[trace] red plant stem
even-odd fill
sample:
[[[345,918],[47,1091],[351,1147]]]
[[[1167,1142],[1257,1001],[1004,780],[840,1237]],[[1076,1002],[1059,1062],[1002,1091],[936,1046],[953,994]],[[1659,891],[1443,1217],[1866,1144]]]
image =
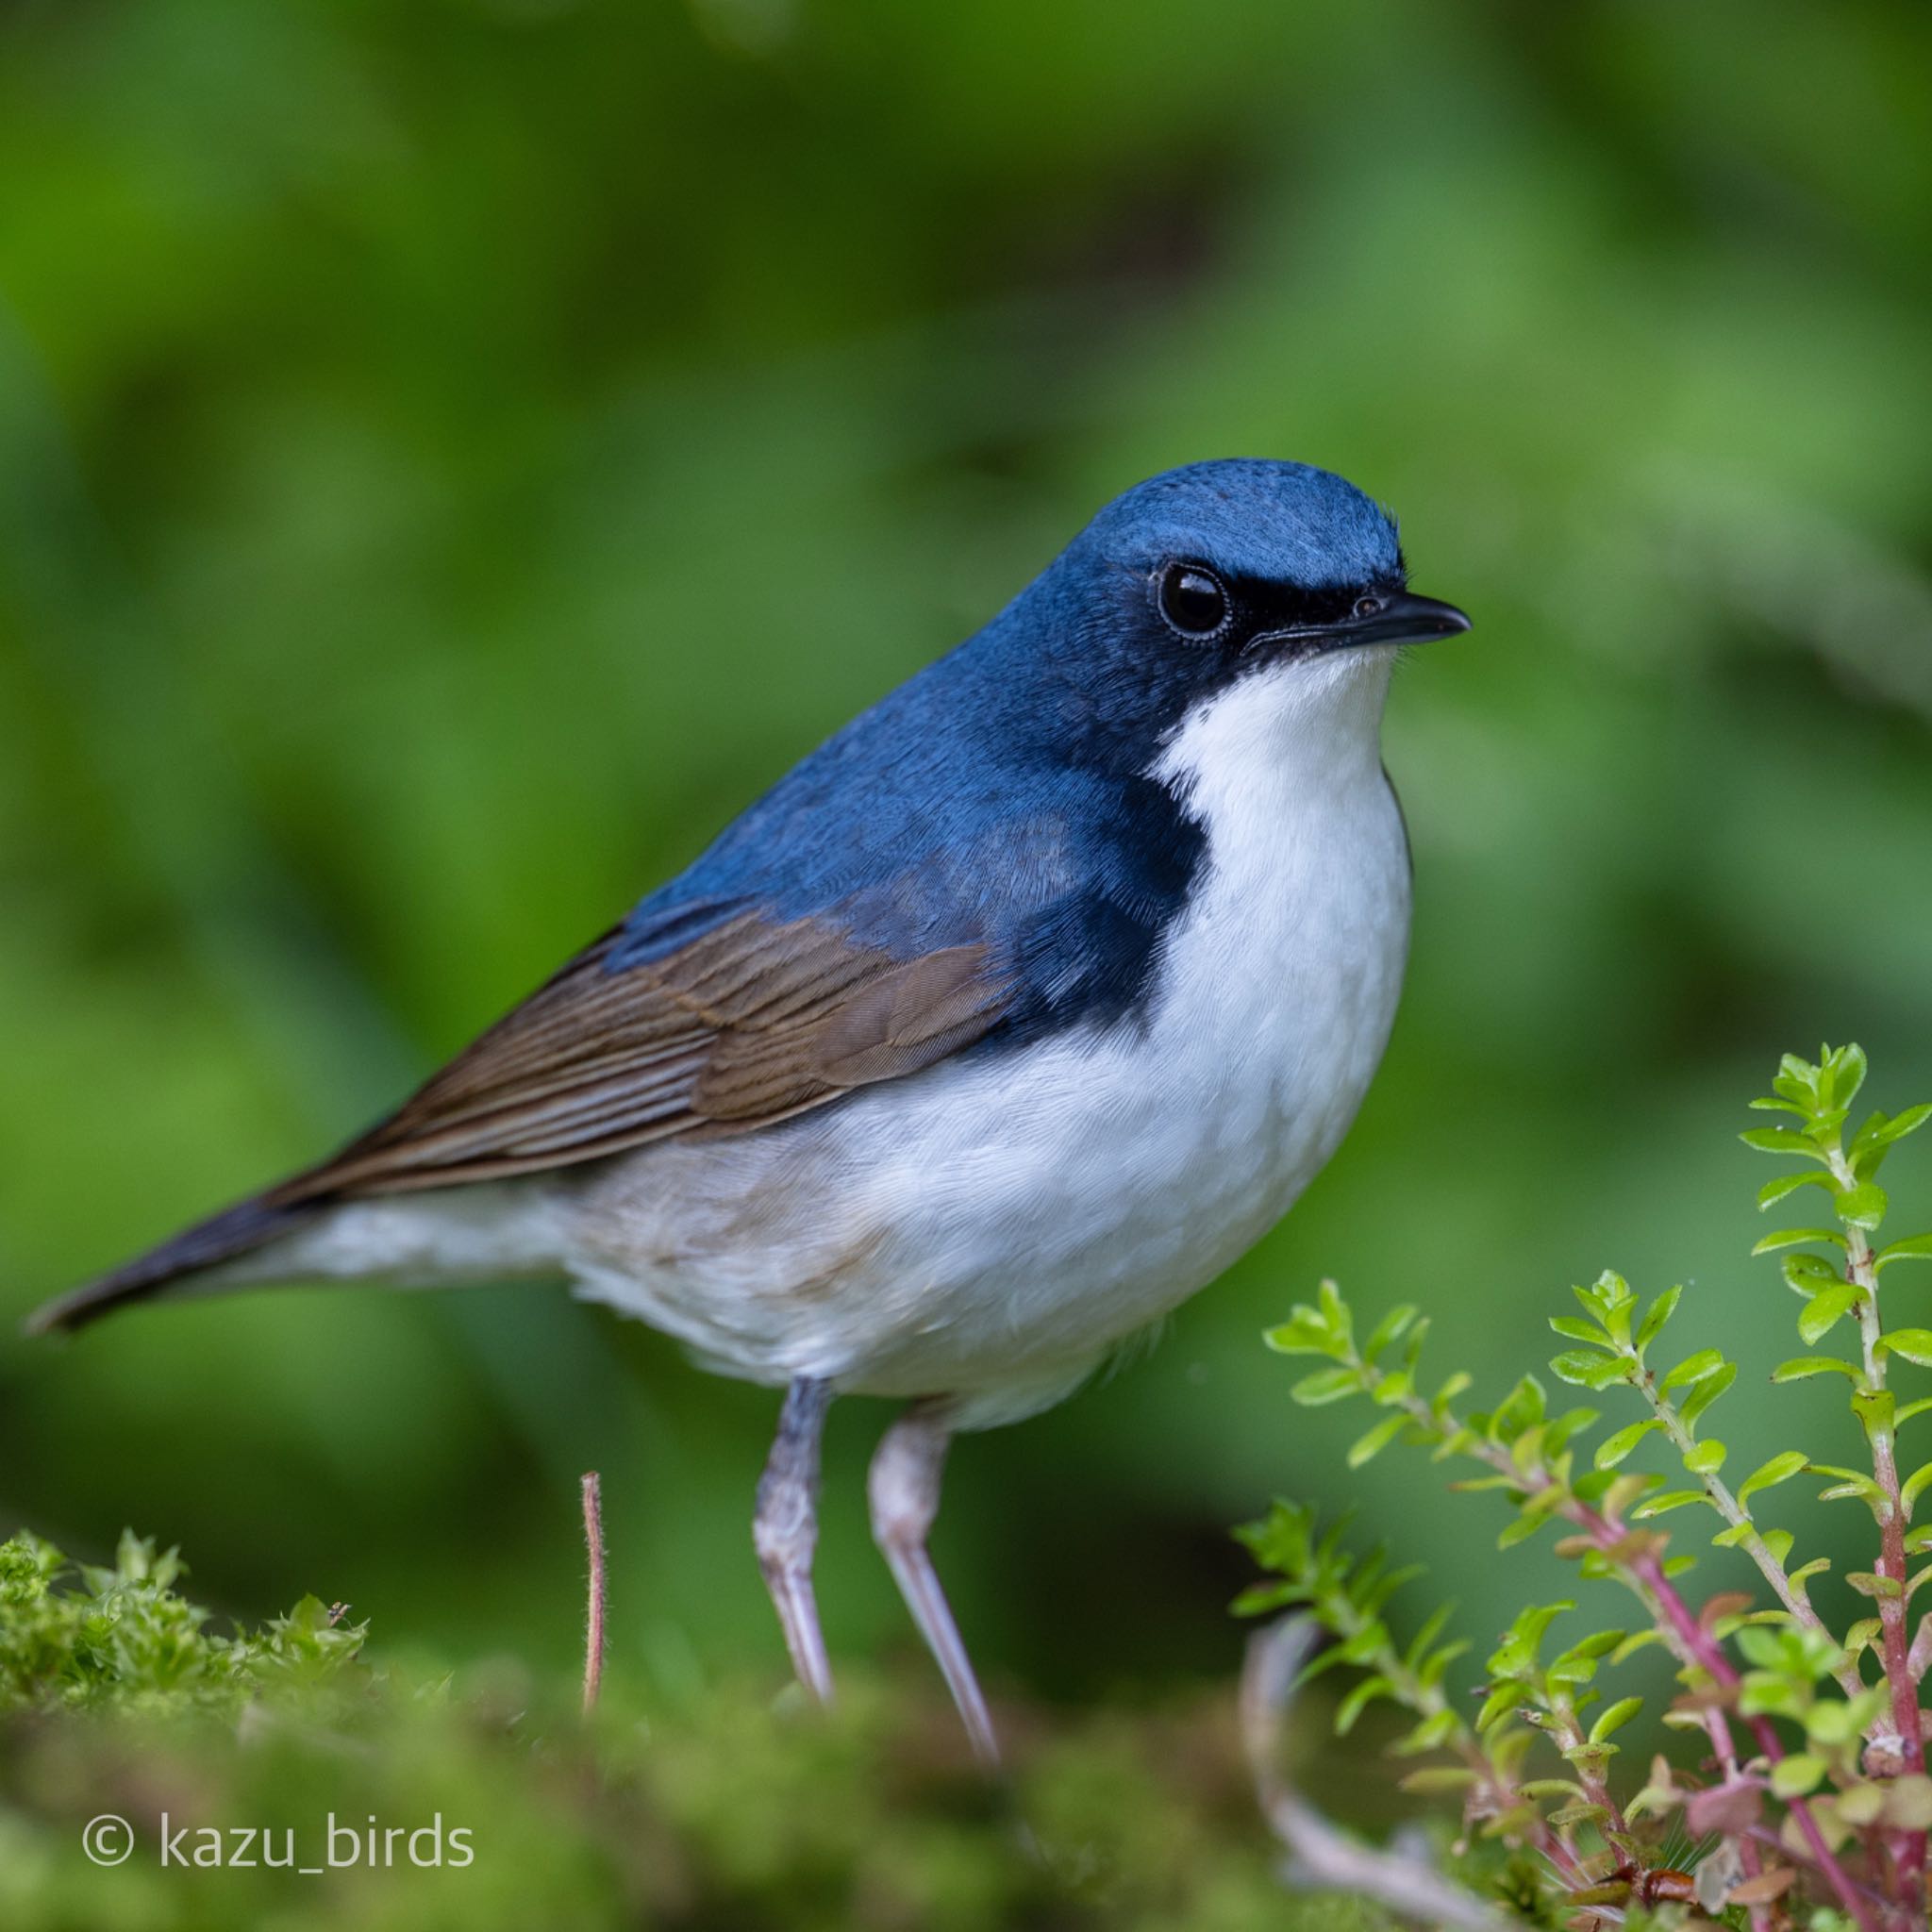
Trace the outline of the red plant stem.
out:
[[[1923,1774],[1924,1759],[1916,1686],[1908,1659],[1907,1607],[1906,1599],[1907,1559],[1904,1545],[1904,1515],[1892,1438],[1882,1432],[1872,1441],[1875,1478],[1887,1499],[1876,1574],[1896,1583],[1898,1594],[1879,1599],[1883,1666],[1890,1690],[1903,1773]],[[1907,1904],[1922,1901],[1927,1836],[1922,1831],[1893,1834],[1892,1854],[1907,1888]]]
[[[1623,1561],[1668,1621],[1686,1655],[1725,1690],[1734,1690],[1741,1680],[1717,1641],[1702,1625],[1663,1571],[1661,1560],[1653,1549]],[[1805,1839],[1811,1857],[1844,1907],[1865,1932],[1879,1932],[1879,1925],[1861,1891],[1832,1851],[1804,1797],[1792,1796],[1787,1807]],[[1606,1552],[1622,1540],[1623,1532],[1595,1512],[1579,1504],[1575,1518]],[[1759,1714],[1743,1719],[1768,1760],[1776,1763],[1787,1755],[1770,1721]]]
[[[595,1708],[600,1692],[606,1644],[607,1580],[601,1509],[600,1478],[596,1472],[588,1472],[581,1477],[581,1500],[589,1565],[585,1657],[582,1707],[586,1716]]]
[[[1893,1593],[1878,1598],[1882,1664],[1890,1691],[1902,1773],[1922,1774],[1925,1765],[1917,1685],[1909,1664],[1908,1607],[1907,1596],[1906,1515],[1896,1460],[1894,1430],[1888,1418],[1881,1427],[1865,1419],[1876,1482],[1885,1501],[1880,1519],[1881,1548],[1875,1574],[1893,1584]],[[1865,1229],[1847,1225],[1846,1277],[1863,1291],[1859,1318],[1866,1391],[1884,1387],[1886,1363],[1878,1346],[1883,1333],[1878,1308],[1878,1271]],[[1923,1908],[1927,1836],[1924,1831],[1893,1831],[1887,1836],[1908,1911]],[[1842,1185],[1850,1186],[1857,1178],[1840,1156],[1832,1170]]]
[[[1717,1641],[1703,1626],[1666,1574],[1655,1544],[1633,1556],[1618,1550],[1628,1535],[1624,1527],[1571,1496],[1557,1511],[1591,1538],[1613,1566],[1626,1572],[1652,1610],[1665,1622],[1681,1659],[1705,1671],[1721,1689],[1734,1693],[1742,1681]],[[1862,1932],[1883,1932],[1864,1894],[1835,1856],[1805,1798],[1793,1795],[1786,1805],[1809,1847],[1811,1858]],[[1756,1714],[1744,1719],[1761,1751],[1774,1765],[1788,1755],[1769,1720]],[[1526,1477],[1510,1464],[1505,1472],[1529,1491],[1548,1488],[1551,1478]]]
[[[1734,1694],[1742,1681],[1715,1638],[1706,1631],[1665,1573],[1655,1545],[1633,1557],[1619,1551],[1628,1533],[1624,1527],[1572,1496],[1557,1506],[1557,1513],[1588,1535],[1615,1568],[1624,1572],[1664,1625],[1681,1660],[1704,1670],[1722,1690]],[[1809,1848],[1810,1858],[1862,1932],[1884,1932],[1868,1899],[1836,1857],[1804,1796],[1791,1796],[1786,1806]],[[1554,1479],[1545,1474],[1519,1470],[1506,1450],[1476,1444],[1471,1451],[1528,1494],[1549,1489]],[[1788,1755],[1768,1718],[1754,1716],[1744,1719],[1766,1759],[1774,1764]],[[1433,1433],[1441,1428],[1441,1418],[1424,1404],[1413,1398],[1404,1405]],[[1726,1726],[1724,1754],[1734,1762]]]
[[[1782,1840],[1776,1832],[1760,1824],[1750,1827],[1747,1835],[1740,1842],[1744,1844],[1760,1844],[1775,1852],[1784,1859],[1810,1866],[1812,1862],[1806,1854],[1795,1851]],[[1870,1885],[1858,1884],[1858,1890],[1871,1905],[1882,1907],[1886,1902]]]
[[[1724,1784],[1737,1783],[1740,1778],[1739,1761],[1730,1727],[1723,1710],[1713,1706],[1704,1712],[1705,1726],[1711,1740]],[[1763,1869],[1757,1843],[1749,1835],[1737,1840],[1740,1863],[1747,1878],[1757,1877]],[[1748,1907],[1749,1922],[1755,1932],[1768,1932],[1774,1922],[1771,1904],[1761,1903]]]

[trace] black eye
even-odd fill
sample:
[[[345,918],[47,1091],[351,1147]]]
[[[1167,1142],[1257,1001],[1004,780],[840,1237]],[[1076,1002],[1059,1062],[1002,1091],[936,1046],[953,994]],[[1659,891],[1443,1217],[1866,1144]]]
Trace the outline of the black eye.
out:
[[[1384,598],[1374,593],[1365,593],[1357,598],[1354,605],[1352,614],[1358,619],[1368,619],[1379,614],[1384,608]]]
[[[1221,629],[1228,618],[1230,607],[1227,593],[1219,580],[1204,567],[1192,564],[1173,564],[1162,571],[1158,594],[1161,615],[1175,631],[1193,639],[1209,637]]]

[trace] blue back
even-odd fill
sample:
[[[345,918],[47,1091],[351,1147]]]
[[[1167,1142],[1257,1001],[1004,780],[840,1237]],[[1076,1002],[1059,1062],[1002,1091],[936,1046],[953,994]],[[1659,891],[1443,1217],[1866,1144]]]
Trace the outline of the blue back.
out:
[[[876,703],[803,760],[721,834],[705,854],[635,909],[608,962],[614,973],[664,956],[728,916],[754,907],[776,920],[831,916],[859,943],[906,958],[943,946],[986,941],[1019,984],[1019,997],[995,1037],[1012,1041],[1078,1020],[1124,1012],[1143,991],[1161,934],[1185,903],[1203,857],[1203,830],[1146,772],[1185,713],[1243,672],[1241,657],[1175,636],[1156,611],[1149,586],[1163,561],[1192,559],[1268,594],[1303,595],[1402,580],[1393,524],[1342,478],[1304,465],[1255,459],[1199,463],[1154,477],[1109,504],[1047,569],[984,629]]]

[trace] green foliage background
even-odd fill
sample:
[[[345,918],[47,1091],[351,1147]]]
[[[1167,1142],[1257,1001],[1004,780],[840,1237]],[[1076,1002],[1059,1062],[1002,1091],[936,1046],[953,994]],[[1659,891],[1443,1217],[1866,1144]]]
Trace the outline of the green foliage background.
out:
[[[1400,1534],[1490,1635],[1539,1584],[1529,1551],[1498,1576],[1482,1504],[1418,1510],[1399,1459],[1342,1474],[1347,1420],[1293,1411],[1257,1333],[1330,1272],[1365,1310],[1424,1300],[1444,1357],[1513,1380],[1571,1279],[1690,1280],[1680,1328],[1743,1362],[1737,1412],[1788,1341],[1775,1278],[1746,1264],[1757,1169],[1731,1131],[1777,1051],[1826,1033],[1865,1042],[1892,1106],[1932,1082],[1932,464],[1930,18],[1908,6],[1507,4],[891,5],[882,0],[14,1],[0,17],[0,1291],[9,1313],[343,1137],[606,924],[825,731],[986,618],[1109,494],[1155,468],[1211,454],[1288,454],[1341,469],[1400,511],[1418,587],[1466,605],[1476,634],[1414,657],[1396,685],[1387,747],[1413,826],[1420,899],[1409,993],[1383,1074],[1345,1150],[1290,1222],[1118,1376],[1042,1421],[961,1447],[938,1546],[994,1688],[1077,1703],[1231,1672],[1244,1558],[1224,1534],[1279,1485]],[[0,1342],[0,1516],[99,1558],[129,1521],[192,1554],[197,1595],[257,1622],[308,1590],[436,1654],[570,1666],[579,1608],[575,1474],[603,1469],[612,1546],[615,1678],[683,1696],[722,1672],[782,1670],[745,1532],[773,1398],[696,1374],[660,1340],[545,1292],[511,1286],[441,1298],[293,1292],[134,1315],[65,1348]],[[862,1525],[861,1474],[881,1413],[853,1402],[832,1421],[822,1595],[835,1656],[884,1655],[910,1640]]]

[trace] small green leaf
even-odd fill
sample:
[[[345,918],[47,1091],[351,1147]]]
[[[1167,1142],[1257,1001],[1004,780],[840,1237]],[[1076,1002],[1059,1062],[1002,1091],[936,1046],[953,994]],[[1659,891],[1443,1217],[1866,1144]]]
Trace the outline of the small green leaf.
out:
[[[1921,1104],[1907,1108],[1890,1118],[1875,1112],[1856,1136],[1851,1150],[1854,1160],[1869,1151],[1884,1148],[1912,1133],[1932,1118],[1932,1104]]]
[[[1897,1580],[1873,1572],[1847,1572],[1844,1580],[1853,1589],[1861,1594],[1878,1601],[1899,1600],[1903,1593],[1903,1585]]]
[[[1533,1514],[1522,1514],[1513,1519],[1497,1537],[1496,1547],[1499,1551],[1510,1548],[1535,1535],[1547,1519],[1546,1511]]]
[[[1911,1518],[1917,1499],[1924,1491],[1928,1482],[1932,1482],[1932,1462],[1928,1462],[1913,1472],[1901,1487],[1901,1503],[1907,1522]]]
[[[1332,1330],[1346,1341],[1353,1341],[1353,1319],[1351,1311],[1333,1279],[1324,1278],[1318,1285],[1318,1301],[1322,1317]]]
[[[1824,1759],[1812,1754],[1799,1753],[1784,1757],[1772,1768],[1771,1787],[1777,1796],[1788,1799],[1804,1795],[1813,1790],[1825,1775],[1827,1768]]]
[[[1474,1728],[1479,1732],[1487,1732],[1494,1724],[1520,1709],[1526,1700],[1526,1690],[1521,1683],[1510,1680],[1497,1683],[1488,1695],[1474,1721]]]
[[[1360,1467],[1368,1462],[1394,1439],[1410,1421],[1406,1412],[1398,1411],[1384,1418],[1356,1441],[1346,1452],[1347,1466],[1352,1469]]]
[[[1840,1219],[1847,1224],[1869,1231],[1876,1229],[1881,1224],[1890,1206],[1886,1191],[1875,1184],[1864,1183],[1850,1189],[1838,1191],[1834,1196],[1835,1208]]]
[[[1341,1352],[1334,1335],[1313,1311],[1304,1307],[1296,1307],[1288,1321],[1266,1331],[1263,1338],[1266,1345],[1277,1352],[1292,1355],[1314,1353],[1334,1356]]]
[[[1780,1528],[1774,1528],[1762,1533],[1761,1540],[1776,1562],[1782,1564],[1790,1555],[1794,1540],[1790,1532]]]
[[[1679,1406],[1679,1417],[1687,1426],[1693,1424],[1708,1407],[1730,1389],[1737,1377],[1738,1370],[1735,1364],[1726,1362],[1716,1374],[1704,1378],[1693,1385]]]
[[[1674,1312],[1683,1292],[1681,1286],[1673,1286],[1660,1293],[1654,1299],[1639,1325],[1635,1340],[1636,1352],[1641,1355],[1661,1331]]]
[[[1821,1357],[1808,1357],[1788,1360],[1774,1370],[1771,1380],[1774,1383],[1785,1383],[1826,1373],[1840,1373],[1857,1381],[1860,1372],[1853,1364],[1837,1358]]]
[[[1875,1266],[1881,1270],[1895,1260],[1913,1259],[1932,1260],[1932,1233],[1904,1239],[1889,1244],[1876,1255]]]
[[[1820,1161],[1825,1157],[1808,1137],[1791,1129],[1780,1127],[1768,1127],[1744,1131],[1739,1136],[1744,1144],[1756,1150],[1775,1154],[1794,1154]]]
[[[1807,1466],[1807,1458],[1803,1452],[1788,1451],[1772,1457],[1747,1476],[1737,1491],[1737,1500],[1741,1506],[1753,1493],[1777,1486],[1803,1473]]]
[[[1690,1385],[1715,1375],[1725,1366],[1724,1358],[1720,1351],[1714,1348],[1707,1348],[1688,1357],[1668,1373],[1660,1387],[1665,1391]]]
[[[1517,1788],[1522,1795],[1541,1802],[1558,1797],[1580,1797],[1584,1795],[1583,1787],[1573,1779],[1550,1777],[1526,1780]]]
[[[1568,1410],[1549,1423],[1544,1429],[1541,1452],[1543,1459],[1554,1467],[1574,1437],[1589,1431],[1600,1419],[1600,1411],[1585,1407],[1578,1407]]]
[[[1576,1349],[1563,1352],[1552,1359],[1549,1365],[1553,1373],[1563,1381],[1598,1391],[1629,1378],[1625,1362],[1618,1357],[1600,1353],[1595,1350]]]
[[[1613,1665],[1620,1664],[1640,1650],[1651,1644],[1664,1642],[1661,1633],[1653,1628],[1636,1631],[1625,1637],[1608,1659]]]
[[[1579,1660],[1594,1661],[1614,1650],[1622,1641],[1625,1633],[1621,1629],[1607,1629],[1590,1633],[1563,1652],[1557,1660],[1558,1664]]]
[[[1360,1391],[1361,1384],[1357,1373],[1353,1369],[1338,1367],[1315,1372],[1294,1384],[1290,1392],[1291,1399],[1302,1406],[1323,1406]]]
[[[1342,1701],[1337,1711],[1334,1726],[1336,1736],[1346,1736],[1368,1705],[1377,1697],[1392,1696],[1394,1688],[1387,1677],[1377,1674],[1365,1678],[1355,1686]]]
[[[1830,1242],[1840,1247],[1844,1246],[1844,1238],[1840,1230],[1818,1228],[1793,1228],[1780,1231],[1763,1238],[1753,1246],[1750,1254],[1755,1257],[1804,1243],[1816,1241]]]
[[[1574,1601],[1565,1600],[1558,1603],[1524,1606],[1516,1615],[1498,1646],[1487,1660],[1487,1669],[1499,1680],[1522,1680],[1534,1666],[1542,1640],[1551,1623],[1558,1616],[1574,1608]]]
[[[1808,1171],[1801,1173],[1783,1174],[1765,1184],[1758,1191],[1757,1202],[1760,1212],[1780,1202],[1799,1189],[1808,1185],[1816,1185],[1830,1191],[1833,1186],[1830,1174],[1820,1171]]]
[[[1602,1324],[1572,1317],[1550,1317],[1549,1325],[1553,1331],[1569,1339],[1580,1341],[1600,1349],[1607,1345]]]
[[[1593,1458],[1595,1468],[1601,1471],[1614,1468],[1629,1456],[1645,1435],[1661,1428],[1661,1423],[1652,1416],[1619,1430],[1597,1446]]]
[[[1599,1744],[1641,1712],[1643,1701],[1639,1697],[1628,1696],[1612,1704],[1598,1716],[1589,1732],[1589,1741]]]
[[[1817,1100],[1821,1069],[1795,1055],[1786,1054],[1781,1057],[1779,1073],[1774,1079],[1774,1090],[1788,1098],[1805,1103],[1805,1110],[1808,1112]]]
[[[1834,1478],[1834,1486],[1821,1492],[1819,1500],[1838,1500],[1855,1498],[1865,1502],[1875,1510],[1888,1507],[1884,1494],[1873,1477],[1860,1471],[1840,1466],[1808,1462],[1807,1469],[1809,1473]]]
[[[1362,1349],[1364,1358],[1373,1362],[1380,1352],[1401,1337],[1415,1320],[1419,1311],[1413,1305],[1398,1305],[1388,1311],[1370,1335]]]
[[[1722,1468],[1727,1454],[1724,1443],[1713,1439],[1697,1443],[1683,1457],[1683,1466],[1689,1473],[1701,1475],[1714,1474]]]
[[[1908,1327],[1890,1331],[1882,1336],[1876,1346],[1879,1353],[1895,1355],[1919,1365],[1932,1366],[1932,1330],[1921,1327]]]
[[[1856,1283],[1840,1282],[1814,1294],[1799,1316],[1798,1326],[1802,1341],[1814,1344],[1852,1310],[1861,1298],[1862,1291]]]
[[[1524,1374],[1490,1417],[1489,1433],[1492,1441],[1512,1442],[1528,1428],[1542,1421],[1546,1412],[1545,1395],[1541,1383],[1532,1374]]]
[[[1842,1283],[1845,1278],[1842,1267],[1834,1261],[1830,1261],[1807,1249],[1785,1253],[1780,1261],[1780,1272],[1788,1287],[1802,1297],[1808,1298],[1822,1291]]]
[[[1855,1042],[1849,1042],[1835,1053],[1825,1057],[1829,1078],[1828,1092],[1830,1100],[1841,1108],[1847,1108],[1864,1084],[1868,1072],[1868,1058],[1862,1047]]]
[[[1634,1520],[1647,1520],[1674,1509],[1692,1504],[1709,1504],[1709,1499],[1702,1489],[1692,1490],[1687,1489],[1666,1492],[1647,1498],[1630,1512]]]
[[[1875,1653],[1879,1652],[1882,1642],[1882,1619],[1871,1618],[1855,1622],[1845,1631],[1842,1641],[1842,1647],[1848,1657],[1856,1658],[1861,1650],[1869,1648]]]

